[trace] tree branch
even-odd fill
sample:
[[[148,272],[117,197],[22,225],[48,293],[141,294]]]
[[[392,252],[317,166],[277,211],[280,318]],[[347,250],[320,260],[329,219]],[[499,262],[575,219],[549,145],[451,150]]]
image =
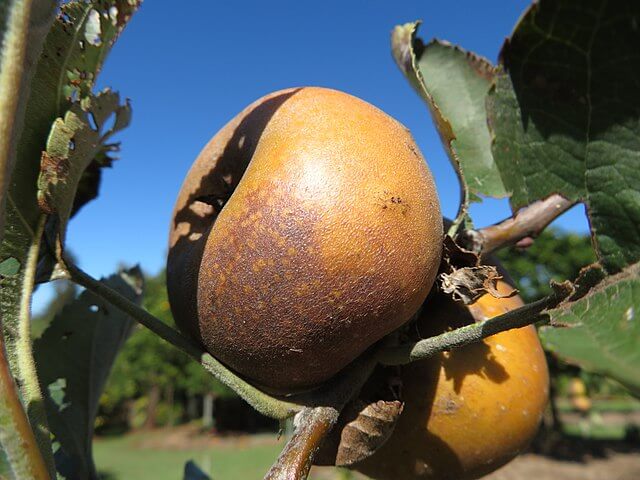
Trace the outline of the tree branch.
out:
[[[307,405],[295,418],[296,430],[265,478],[265,480],[302,480],[306,479],[315,454],[324,439],[334,426],[343,408],[361,389],[374,370],[378,362],[378,355],[384,344],[378,344],[352,362],[349,366],[320,389],[298,397],[299,403]]]
[[[301,480],[306,479],[313,462],[313,457],[324,439],[334,426],[339,416],[339,412],[336,408],[327,406],[306,407],[296,415],[294,420],[295,428],[294,434],[285,447],[274,464],[263,479],[267,480]]]
[[[476,252],[484,255],[509,245],[519,243],[523,246],[527,246],[531,243],[533,238],[537,236],[555,219],[577,203],[569,200],[558,194],[554,194],[545,199],[537,201],[517,212],[514,216],[494,225],[477,230],[470,230],[463,232],[461,240],[466,247]]]
[[[544,311],[556,306],[570,295],[574,290],[568,282],[562,284],[558,284],[551,295],[540,300],[498,316],[413,343],[387,348],[380,353],[378,359],[381,364],[388,365],[401,365],[431,357],[437,353],[466,345],[507,330],[523,327],[545,319]]]

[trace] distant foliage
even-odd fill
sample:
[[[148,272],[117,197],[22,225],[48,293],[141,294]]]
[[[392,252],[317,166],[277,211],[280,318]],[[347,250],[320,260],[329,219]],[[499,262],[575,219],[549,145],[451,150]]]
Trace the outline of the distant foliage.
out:
[[[189,397],[199,397],[211,393],[218,397],[236,396],[233,391],[218,381],[183,353],[161,339],[149,330],[141,326],[137,326],[135,331],[127,341],[116,361],[101,401],[101,424],[109,424],[121,413],[123,408],[134,408],[142,411],[143,418],[149,414],[149,396],[154,388],[158,388],[160,394],[158,423],[164,423],[169,420],[179,421],[181,416],[188,413],[186,405]],[[147,278],[143,303],[145,309],[170,325],[174,325],[167,297],[165,271],[155,276]],[[134,423],[144,423],[144,419]],[[173,410],[167,413],[168,408]]]
[[[596,260],[589,236],[567,232],[551,228],[546,230],[537,238],[532,246],[524,250],[513,248],[503,249],[496,254],[516,283],[522,297],[528,302],[540,299],[552,292],[549,285],[550,280],[560,281],[577,278],[580,269],[592,263]]]

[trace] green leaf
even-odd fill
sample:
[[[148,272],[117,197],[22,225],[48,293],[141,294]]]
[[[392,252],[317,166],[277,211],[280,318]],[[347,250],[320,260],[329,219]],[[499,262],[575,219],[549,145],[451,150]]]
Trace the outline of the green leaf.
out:
[[[479,201],[481,196],[505,197],[506,192],[491,153],[491,140],[486,121],[485,98],[491,87],[495,72],[494,68],[488,60],[445,42],[434,40],[425,45],[416,35],[420,21],[396,27],[392,34],[392,50],[396,62],[414,88],[427,103],[451,161],[461,180],[463,191],[461,212],[467,210],[469,201]]]
[[[578,365],[587,370],[605,375],[618,380],[636,395],[640,395],[640,315],[640,264],[636,263],[616,275],[608,277],[582,298],[548,312],[555,327],[542,327],[540,333],[545,346],[568,362]]]
[[[31,86],[32,91],[39,93],[30,97],[26,108],[25,127],[18,145],[18,161],[12,177],[12,182],[9,192],[8,225],[5,234],[11,236],[5,248],[23,250],[26,241],[33,236],[40,212],[37,201],[36,186],[40,168],[41,153],[46,149],[46,142],[54,121],[71,108],[73,102],[89,95],[97,75],[110,48],[140,2],[121,0],[111,0],[102,2],[72,1],[61,6],[60,11],[47,37]],[[101,42],[98,46],[86,41],[87,28],[96,28],[90,26],[90,19],[95,18],[91,11],[100,13]]]
[[[42,155],[41,173],[38,179],[38,200],[41,210],[50,215],[57,214],[59,220],[57,238],[59,254],[64,242],[67,224],[74,208],[77,190],[85,171],[94,160],[100,151],[104,151],[106,140],[117,131],[126,127],[130,121],[131,113],[129,104],[120,105],[119,95],[107,89],[96,96],[90,95],[73,104],[63,118],[58,118],[54,123],[48,139],[46,151]],[[115,116],[113,127],[105,131],[104,127],[111,115]]]
[[[133,320],[88,291],[84,291],[64,307],[41,336],[34,343],[34,354],[42,387],[45,392],[45,405],[50,426],[58,447],[55,453],[56,466],[61,476],[66,479],[97,479],[92,456],[92,436],[100,398],[116,355],[131,332],[134,325]],[[138,267],[111,276],[103,281],[130,300],[140,303],[142,298],[142,276]]]
[[[32,292],[37,264],[50,265],[46,258],[39,258],[45,249],[39,249],[43,228],[43,213],[39,208],[37,200],[37,183],[42,153],[46,149],[48,136],[55,119],[71,108],[74,100],[88,95],[107,52],[139,3],[125,0],[108,0],[99,2],[72,1],[61,5],[56,19],[46,35],[45,43],[30,83],[31,92],[25,108],[24,127],[18,141],[16,159],[7,193],[6,218],[0,250],[0,263],[12,257],[17,274],[0,277],[0,303],[7,351],[12,371],[20,386],[23,401],[36,434],[48,442],[44,416],[30,350],[30,319],[29,298]],[[89,45],[85,38],[89,13],[93,8],[100,13],[101,45]],[[94,181],[93,192],[98,188]]]
[[[591,0],[580,2],[558,0],[535,2],[520,20],[511,37],[504,45],[501,56],[504,67],[488,100],[489,121],[495,137],[493,152],[507,190],[512,193],[511,204],[514,211],[537,200],[559,193],[569,199],[586,204],[597,254],[609,272],[614,272],[640,259],[640,89],[637,78],[640,67],[640,2]]]
[[[14,276],[19,272],[20,268],[20,263],[14,258],[10,257],[0,262],[0,275],[5,277],[9,276]]]
[[[29,84],[47,32],[53,20],[56,4],[55,0],[34,0],[30,2],[21,0],[8,0],[0,3],[0,69],[0,237],[1,241],[4,226],[6,195],[10,176],[16,161],[16,145],[22,129],[26,105],[29,94]]]

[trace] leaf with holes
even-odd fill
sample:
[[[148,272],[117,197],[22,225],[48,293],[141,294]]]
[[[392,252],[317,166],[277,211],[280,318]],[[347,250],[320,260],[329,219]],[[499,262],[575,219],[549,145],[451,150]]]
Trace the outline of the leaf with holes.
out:
[[[640,69],[640,2],[592,0],[582,1],[558,0],[535,2],[524,15],[503,47],[500,57],[505,71],[498,76],[495,89],[488,98],[489,121],[495,138],[493,153],[504,183],[511,196],[513,211],[557,192],[570,200],[586,203],[597,253],[609,272],[613,273],[640,259],[640,85],[637,80]]]
[[[109,49],[131,15],[141,2],[126,0],[91,1],[71,1],[59,6],[58,15],[46,36],[42,50],[30,83],[30,91],[38,93],[29,96],[25,109],[24,126],[18,141],[16,159],[7,193],[6,219],[0,254],[0,264],[9,265],[15,274],[0,277],[0,304],[7,349],[12,371],[21,386],[21,392],[35,430],[42,433],[42,438],[48,437],[40,423],[39,392],[34,384],[30,359],[18,360],[18,343],[28,344],[29,306],[28,297],[32,294],[34,280],[44,275],[35,275],[35,271],[50,270],[52,261],[43,248],[39,250],[41,233],[44,229],[44,216],[38,205],[37,186],[42,152],[46,149],[48,135],[56,118],[65,114],[76,98],[89,92],[95,81],[96,76]],[[89,15],[93,9],[100,14],[100,45],[89,45],[85,37]],[[90,194],[96,191],[97,183],[93,180]],[[97,24],[90,27],[97,33]],[[81,183],[79,190],[86,190]]]
[[[92,456],[92,435],[100,397],[116,355],[134,326],[133,320],[90,292],[85,291],[64,307],[54,318],[52,322],[39,339],[34,342],[34,351],[40,382],[45,395],[45,404],[48,419],[57,447],[55,451],[56,466],[60,475],[67,480],[97,478]],[[130,300],[140,304],[142,296],[142,276],[138,267],[109,277],[104,282]]]
[[[72,105],[63,118],[58,118],[54,123],[47,144],[47,148],[42,154],[41,171],[38,181],[38,204],[45,213],[58,216],[57,248],[59,257],[64,243],[67,223],[74,208],[77,190],[84,173],[99,153],[104,150],[106,140],[116,132],[126,127],[130,121],[131,111],[128,103],[120,105],[119,94],[108,89],[95,96],[91,95]],[[115,117],[114,126],[105,131],[105,125],[111,116]]]
[[[40,168],[41,152],[45,150],[49,133],[56,118],[61,117],[71,108],[73,102],[89,95],[98,73],[107,54],[117,37],[139,5],[140,1],[120,0],[109,0],[101,2],[70,1],[61,6],[57,17],[47,36],[31,85],[31,90],[39,93],[30,97],[26,107],[25,126],[18,143],[17,160],[8,195],[7,224],[5,234],[7,238],[0,254],[1,258],[6,258],[11,250],[21,252],[16,258],[23,260],[24,245],[28,245],[36,229],[40,212],[37,201],[37,180]],[[86,41],[91,31],[100,32],[99,41]],[[99,14],[98,24],[95,13]]]
[[[494,79],[495,69],[488,60],[446,42],[434,40],[425,45],[416,35],[420,21],[395,27],[392,36],[392,49],[396,62],[413,87],[427,103],[446,149],[462,183],[463,195],[461,212],[467,212],[469,201],[479,201],[481,196],[505,197],[506,192],[491,153],[491,140],[486,121],[485,99]]]
[[[548,312],[551,318],[551,323],[557,327],[543,327],[540,332],[545,347],[569,362],[578,365],[587,370],[605,375],[618,380],[635,394],[640,396],[640,316],[640,264],[636,263],[616,275],[606,278],[580,299],[568,303]]]

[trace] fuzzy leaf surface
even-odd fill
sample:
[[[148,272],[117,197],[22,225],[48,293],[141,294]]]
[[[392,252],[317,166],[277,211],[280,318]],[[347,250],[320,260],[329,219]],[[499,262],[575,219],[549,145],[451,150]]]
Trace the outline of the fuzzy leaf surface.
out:
[[[2,312],[7,351],[13,374],[21,385],[32,384],[24,380],[31,374],[25,366],[30,362],[18,362],[18,342],[22,340],[23,344],[29,341],[24,333],[28,328],[19,329],[20,321],[27,322],[29,311],[23,307],[29,303],[22,300],[31,294],[35,265],[44,265],[43,270],[51,269],[52,262],[45,249],[40,247],[39,262],[32,261],[27,269],[29,251],[35,252],[40,242],[39,227],[42,223],[43,213],[38,206],[37,187],[42,153],[47,147],[47,140],[54,120],[70,109],[72,104],[90,91],[107,52],[131,15],[140,3],[136,1],[109,0],[100,2],[71,1],[61,6],[58,14],[47,34],[30,83],[31,94],[26,103],[24,117],[24,127],[18,140],[16,159],[7,191],[6,216],[0,253],[0,265],[10,265],[14,275],[0,277],[0,308]],[[100,12],[101,44],[97,46],[87,44],[85,37],[89,12],[93,10]],[[32,395],[22,392],[25,404],[32,403]],[[36,429],[36,419],[32,418]]]

